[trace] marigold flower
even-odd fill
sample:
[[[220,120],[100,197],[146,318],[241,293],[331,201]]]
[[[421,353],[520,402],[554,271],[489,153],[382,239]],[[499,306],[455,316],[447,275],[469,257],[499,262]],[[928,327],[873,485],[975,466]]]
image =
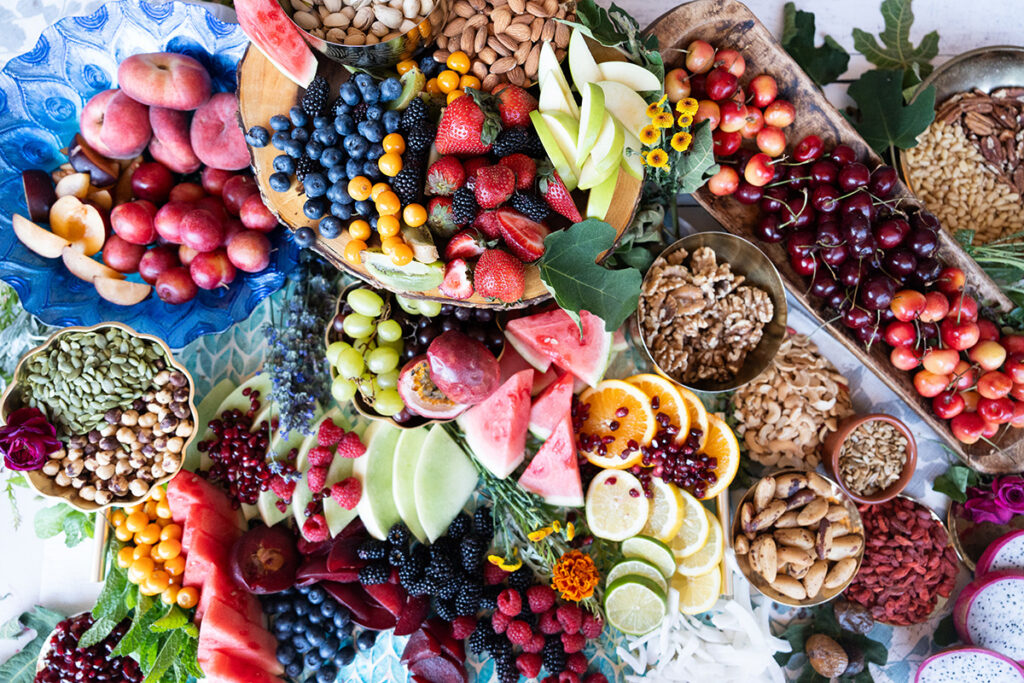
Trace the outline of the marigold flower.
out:
[[[660,131],[652,125],[647,125],[642,128],[639,136],[642,143],[649,146],[656,143],[660,138]]]
[[[600,580],[600,575],[592,558],[578,550],[573,550],[560,557],[553,568],[552,588],[559,592],[562,599],[578,602],[592,596],[595,588]]]
[[[650,151],[645,160],[648,166],[655,168],[662,168],[667,166],[668,156],[664,150],[660,148],[655,149]]]
[[[689,115],[680,115],[677,120],[677,123],[680,128],[688,128],[692,125],[693,121],[693,117]]]
[[[671,113],[662,111],[656,115],[652,120],[654,126],[658,128],[670,128],[673,124],[673,117]]]
[[[679,152],[683,152],[687,150],[692,142],[692,135],[686,131],[676,132],[671,139],[671,145],[674,150]]]
[[[680,100],[676,105],[676,110],[678,113],[691,116],[696,113],[699,103],[694,97],[688,97]]]

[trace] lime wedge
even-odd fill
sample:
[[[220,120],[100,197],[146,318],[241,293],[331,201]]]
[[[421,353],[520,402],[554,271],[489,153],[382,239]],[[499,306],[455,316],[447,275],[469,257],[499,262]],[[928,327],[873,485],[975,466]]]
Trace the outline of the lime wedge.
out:
[[[610,585],[623,576],[637,576],[649,579],[656,584],[663,590],[667,592],[668,585],[659,568],[646,560],[635,558],[620,560],[609,571],[605,579],[606,585]]]
[[[648,536],[638,535],[623,541],[621,545],[621,553],[626,558],[637,558],[645,560],[655,566],[667,580],[676,572],[676,559],[670,547],[657,539]]]
[[[708,511],[707,515],[710,529],[705,545],[696,552],[678,560],[677,572],[682,575],[691,577],[709,573],[718,566],[724,556],[724,536],[720,522],[714,514]]]
[[[629,576],[618,579],[607,590],[604,602],[606,616],[609,624],[628,635],[642,635],[650,632],[659,626],[666,614],[667,608],[665,593],[653,582],[642,577]]]

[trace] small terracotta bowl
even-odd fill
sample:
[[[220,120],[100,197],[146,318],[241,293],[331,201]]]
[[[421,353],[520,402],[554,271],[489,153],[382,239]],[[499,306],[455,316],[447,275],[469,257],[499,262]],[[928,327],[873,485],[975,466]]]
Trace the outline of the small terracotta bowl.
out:
[[[917,460],[917,446],[913,433],[902,421],[885,414],[869,414],[849,417],[840,422],[837,429],[826,437],[822,446],[824,453],[822,460],[826,470],[835,480],[848,496],[859,503],[874,504],[890,500],[900,494],[910,481],[916,468]],[[848,437],[860,426],[874,420],[886,422],[892,425],[903,434],[908,441],[904,466],[899,478],[887,487],[872,495],[859,494],[848,487],[839,473],[839,460],[843,445]]]

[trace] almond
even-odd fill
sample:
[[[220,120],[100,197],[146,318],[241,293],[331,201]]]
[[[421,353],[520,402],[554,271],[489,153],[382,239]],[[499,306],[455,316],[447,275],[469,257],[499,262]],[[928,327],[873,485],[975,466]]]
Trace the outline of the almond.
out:
[[[557,22],[552,19],[547,19],[544,23],[540,38],[541,42],[551,41],[554,37]]]
[[[519,14],[513,18],[511,23],[516,24],[530,24],[534,17],[528,14]]]
[[[488,74],[488,65],[479,60],[473,62],[470,72],[482,81]]]
[[[469,54],[475,54],[473,47],[475,40],[475,33],[470,30],[465,30],[461,36],[461,50]]]
[[[513,24],[508,27],[504,33],[504,35],[511,37],[515,41],[516,45],[510,45],[505,43],[508,48],[515,50],[519,43],[531,40],[531,31],[530,27],[524,24]],[[499,33],[499,39],[502,37]]]
[[[551,16],[545,10],[542,3],[535,0],[531,0],[526,3],[526,12],[537,17],[544,17]]]
[[[457,37],[463,32],[467,19],[460,17],[449,22],[445,27],[443,33],[446,36],[450,38]]]
[[[517,64],[521,64],[525,62],[531,48],[531,43],[527,42],[522,42],[514,52],[513,55],[517,61]]]
[[[524,72],[529,79],[535,79],[537,75],[539,62],[539,54],[541,47],[539,43],[533,45],[524,65]]]
[[[511,55],[518,46],[520,41],[514,38],[507,32],[497,36],[499,43],[503,45],[508,51],[506,54]]]
[[[480,26],[477,30],[474,42],[474,52],[479,56],[480,51],[485,48],[487,44],[488,32],[486,26]]]
[[[508,49],[497,36],[492,35],[488,39],[487,44],[499,55],[503,57],[508,56],[512,54],[512,50]]]
[[[433,59],[439,63],[444,64],[447,60],[450,55],[450,52],[446,50],[438,50],[433,53]]]
[[[494,87],[498,85],[500,81],[500,77],[495,74],[489,74],[482,80],[482,89],[488,92],[492,91]]]
[[[512,15],[511,10],[507,7],[502,7],[495,10],[491,15],[491,19],[494,33],[499,34],[504,33],[510,24],[512,19]]]
[[[477,14],[467,20],[465,27],[465,31],[475,30],[478,28],[487,26],[488,20],[487,16],[483,14]]]
[[[454,11],[457,16],[465,18],[469,18],[477,13],[467,0],[458,0],[453,8]]]
[[[553,16],[560,8],[558,0],[543,0],[543,7],[547,17]]]
[[[508,0],[508,5],[511,9],[513,13],[518,15],[524,13],[526,8],[526,0]]]
[[[570,32],[569,27],[565,24],[560,22],[556,24],[554,41],[556,48],[565,48],[568,44],[570,36]]]
[[[497,54],[493,48],[488,46],[478,51],[478,58],[486,64],[489,65],[493,64],[497,58]],[[486,39],[485,44],[486,46]]]
[[[504,74],[516,67],[517,61],[513,56],[506,56],[495,61],[491,66],[490,71],[494,74]]]
[[[537,42],[540,38],[543,28],[544,22],[544,18],[536,17],[531,24],[531,29],[530,42]]]
[[[485,10],[487,6],[486,0],[469,0],[470,4],[476,11],[480,12]]]

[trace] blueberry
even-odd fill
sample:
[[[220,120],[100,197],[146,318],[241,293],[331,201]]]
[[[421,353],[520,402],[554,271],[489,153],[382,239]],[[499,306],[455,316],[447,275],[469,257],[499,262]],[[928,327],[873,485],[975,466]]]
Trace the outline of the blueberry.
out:
[[[338,672],[334,666],[330,665],[323,665],[316,671],[316,679],[317,683],[332,683],[337,678]]]
[[[363,96],[363,100],[369,105],[375,104],[380,101],[380,92],[379,88],[376,84],[372,84],[365,89],[361,91]]]
[[[296,128],[291,131],[290,136],[293,140],[296,140],[303,143],[307,142],[310,138],[309,132],[304,128]]]
[[[261,126],[252,126],[246,134],[246,142],[253,147],[261,148],[267,146],[269,144],[270,134],[268,130]]]
[[[318,624],[323,621],[323,617],[318,610],[313,609],[306,617],[310,624]]]
[[[276,655],[277,659],[281,664],[286,666],[296,659],[297,652],[292,645],[286,643],[278,644]]]
[[[339,163],[328,168],[328,182],[335,183],[341,181],[346,181],[347,179],[345,164]],[[323,163],[323,158],[320,162]]]
[[[307,668],[314,669],[318,668],[323,663],[323,659],[317,650],[311,650],[305,653],[304,662]]]
[[[368,650],[372,648],[376,640],[377,634],[375,631],[365,630],[357,636],[357,647],[362,651]]]
[[[427,78],[436,77],[444,67],[444,64],[435,60],[432,56],[428,54],[421,59],[420,64],[420,69]]]
[[[379,122],[367,120],[359,123],[357,127],[358,132],[369,141],[375,143],[381,142],[384,136],[384,131],[383,127]]]
[[[402,91],[402,86],[400,82],[397,78],[392,77],[385,80],[380,84],[381,100],[387,102],[395,99],[399,97]]]
[[[359,90],[351,80],[342,84],[339,89],[339,95],[346,104],[353,106],[359,103],[362,99]]]
[[[304,653],[310,651],[314,646],[302,635],[295,635],[292,640],[292,645],[298,653]]]
[[[360,160],[349,158],[345,164],[346,174],[349,178],[353,178],[362,174],[363,165]]]
[[[275,115],[270,118],[269,124],[271,128],[276,131],[287,131],[292,125],[288,117],[278,114],[280,115]]]
[[[311,586],[307,585],[302,585],[294,587],[298,594],[305,595],[311,590]]]
[[[384,107],[379,104],[373,104],[375,105],[368,106],[365,113],[367,120],[376,121],[380,121],[384,112]]]
[[[325,195],[330,202],[346,204],[350,202],[352,198],[348,195],[347,188],[347,181],[343,180],[336,182],[329,187]]]
[[[374,204],[368,200],[363,200],[361,201],[356,201],[354,205],[355,211],[359,216],[368,217],[374,213]]]
[[[348,625],[351,619],[350,611],[345,607],[339,606],[334,614],[333,621],[336,628],[342,628]]]
[[[379,217],[378,215],[375,215],[370,218],[369,222],[371,229],[375,231],[377,228]]]
[[[307,200],[304,204],[303,209],[304,215],[311,220],[318,220],[326,214],[329,208],[329,203],[322,197]],[[309,610],[308,604],[306,609]]]
[[[273,168],[277,171],[288,174],[294,174],[296,165],[295,159],[285,154],[283,154],[275,157],[273,161]]]
[[[355,132],[356,128],[354,119],[349,115],[339,115],[335,120],[334,125],[335,130],[339,135],[346,136]]]
[[[376,143],[371,145],[367,153],[367,159],[375,161],[381,157],[384,153],[383,147],[380,143]]]
[[[283,131],[276,131],[271,138],[271,143],[274,148],[283,151],[288,140],[291,139],[287,133]]]
[[[293,125],[302,127],[308,124],[308,116],[301,107],[296,106],[291,108],[289,111],[289,117]]]
[[[282,172],[276,172],[271,174],[268,180],[268,183],[271,189],[277,192],[286,192],[291,186],[291,179],[290,175]]]
[[[330,649],[331,656],[338,650],[341,645],[340,639],[335,635],[329,633],[320,647]],[[325,656],[328,660],[330,657]]]
[[[346,150],[351,158],[356,159],[363,159],[366,155],[370,145],[366,138],[359,135],[353,135],[346,138],[344,145]]]
[[[321,606],[321,613],[326,617],[332,617],[336,613],[337,609],[337,603],[332,600],[325,600]]]
[[[382,122],[387,133],[397,132],[400,129],[401,115],[398,111],[386,111],[382,118]]]
[[[320,115],[313,118],[313,125],[314,129],[319,130],[327,127],[331,125],[331,120],[329,117]]]
[[[350,110],[350,105],[341,99],[336,100],[332,110],[336,117],[337,116],[348,114]]]
[[[345,667],[352,663],[355,657],[355,650],[351,645],[347,645],[339,650],[334,659],[335,664],[340,668]]]
[[[363,174],[372,180],[374,180],[374,174],[379,172],[378,164],[376,160],[369,160],[364,163],[363,168]]]
[[[320,164],[326,168],[332,168],[340,164],[344,158],[344,153],[336,147],[331,146],[324,149],[321,155]]]
[[[279,618],[273,625],[272,629],[274,633],[279,639],[284,638],[292,634],[293,630],[293,623],[290,621],[285,621]]]
[[[339,136],[336,131],[331,128],[325,128],[315,132],[315,138],[321,142],[326,147],[331,147],[336,145],[339,140]]]
[[[331,215],[343,221],[346,221],[350,219],[352,215],[352,206],[335,202],[331,204],[330,210]]]
[[[315,140],[310,140],[305,146],[305,154],[314,160],[318,160],[323,152],[323,145]]]
[[[303,666],[301,662],[293,662],[285,667],[285,674],[291,678],[297,678],[302,675],[303,670]]]
[[[353,79],[355,85],[359,90],[361,92],[365,91],[368,87],[374,84],[374,80],[371,75],[365,72],[358,72]]]
[[[328,185],[326,180],[322,174],[314,172],[307,174],[302,182],[305,193],[310,199],[324,196],[327,190]]]
[[[326,636],[324,629],[318,626],[310,626],[306,633],[306,637],[313,646],[318,646],[325,640]]]
[[[283,151],[290,156],[297,159],[301,157],[304,152],[304,144],[297,140],[292,139],[287,141],[286,142]]]

